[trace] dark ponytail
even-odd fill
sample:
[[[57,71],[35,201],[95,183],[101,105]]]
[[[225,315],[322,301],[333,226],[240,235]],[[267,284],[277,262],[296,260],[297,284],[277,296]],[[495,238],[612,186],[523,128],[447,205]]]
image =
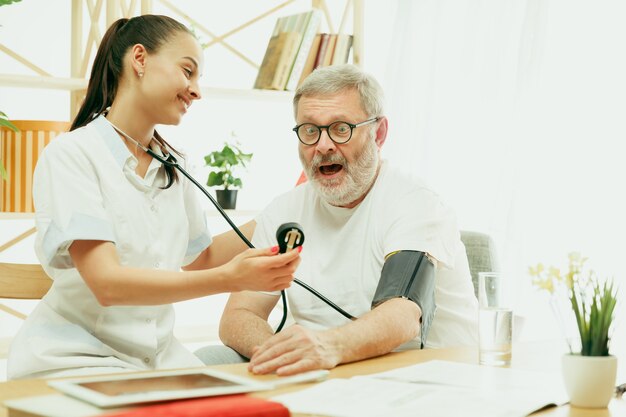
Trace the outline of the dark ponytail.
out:
[[[86,125],[96,117],[104,113],[111,105],[115,98],[120,78],[123,73],[123,61],[126,53],[134,44],[142,44],[149,53],[154,53],[172,37],[181,32],[193,34],[187,27],[170,17],[157,15],[143,15],[129,19],[123,18],[116,21],[109,27],[102,39],[93,64],[85,98],[71,126],[70,131]],[[177,173],[173,167],[165,166],[168,179],[167,189],[177,178]],[[155,138],[159,145],[180,155],[180,153],[170,146],[156,131]]]
[[[102,39],[93,64],[89,80],[85,98],[71,126],[70,131],[74,130],[87,124],[96,116],[101,114],[111,105],[116,94],[120,76],[122,69],[123,54],[119,56],[120,45],[114,45],[116,39],[116,35],[124,26],[129,20],[125,18],[116,21],[109,27]]]

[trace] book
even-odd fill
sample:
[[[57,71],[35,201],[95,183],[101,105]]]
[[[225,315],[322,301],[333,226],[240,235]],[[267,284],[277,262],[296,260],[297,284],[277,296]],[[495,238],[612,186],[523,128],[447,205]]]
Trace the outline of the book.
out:
[[[331,65],[337,65],[346,64],[348,61],[350,49],[352,45],[353,40],[353,36],[348,34],[338,34],[336,43],[331,63]]]
[[[263,89],[283,90],[287,82],[290,73],[293,60],[297,52],[297,47],[301,40],[301,34],[297,32],[281,32],[270,39],[266,52],[253,88]]]
[[[254,88],[263,89],[283,90],[287,89],[292,90],[296,87],[321,21],[321,12],[316,9],[306,12],[282,17],[277,19],[255,82]]]
[[[313,69],[315,69],[321,66],[322,66],[328,45],[330,34],[326,33],[323,33],[319,35],[321,35],[319,47],[317,53],[314,64]]]
[[[353,41],[353,35],[345,34],[332,35],[325,33],[316,34],[311,46],[308,57],[299,79],[299,86],[314,69],[324,65],[325,60],[330,59],[330,65],[344,64],[348,62]],[[332,37],[336,38],[334,49],[332,56],[328,55],[329,42],[332,43]]]
[[[309,54],[306,61],[302,71],[297,85],[300,85],[309,74],[313,71],[318,51],[320,45],[321,35],[319,32],[315,36],[309,51]]]
[[[301,15],[292,15],[279,18],[276,22],[254,85],[254,88],[280,90],[284,89],[300,43],[302,34],[296,30],[300,23]]]
[[[272,401],[245,395],[231,395],[225,396],[172,402],[133,409],[110,415],[110,417],[168,417],[172,416],[185,417],[289,417],[291,412],[282,404]]]
[[[324,55],[324,57],[320,65],[321,66],[329,66],[331,65],[334,52],[338,36],[337,34],[330,34],[328,40],[327,46]]]
[[[290,414],[288,409],[280,403],[245,395],[232,395],[159,403],[154,405],[126,408],[103,409],[71,397],[60,394],[51,394],[6,401],[4,404],[8,409],[7,417],[87,417],[96,416],[119,417],[159,417],[163,416],[192,417],[208,417],[212,416],[229,417],[288,417]]]
[[[304,24],[300,28],[303,34],[302,39],[289,76],[285,89],[294,91],[298,84],[316,38],[316,34],[319,28],[321,21],[321,12],[316,8],[305,14]]]

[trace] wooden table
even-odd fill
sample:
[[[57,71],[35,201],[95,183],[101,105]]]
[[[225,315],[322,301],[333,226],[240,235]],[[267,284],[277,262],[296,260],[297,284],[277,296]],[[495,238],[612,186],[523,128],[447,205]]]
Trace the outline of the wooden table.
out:
[[[432,349],[408,351],[399,353],[393,353],[377,358],[340,366],[331,371],[330,378],[348,378],[352,376],[369,374],[436,359],[467,363],[477,363],[478,353],[476,348],[451,348],[449,349]],[[559,369],[560,360],[564,350],[560,343],[556,342],[519,343],[514,345],[513,352],[512,368],[531,370],[548,370],[555,371]],[[613,398],[607,409],[587,409],[565,406],[555,407],[533,414],[533,416],[564,417],[609,417],[626,416],[626,398],[622,399]],[[44,379],[31,379],[0,383],[0,404],[9,399],[53,393],[56,392],[47,386]],[[248,373],[244,364],[214,366],[217,369],[261,380],[272,380],[276,376],[253,376]],[[308,387],[313,384],[301,384],[265,392],[250,394],[261,397],[270,397]],[[0,406],[0,417],[7,417],[7,411],[4,406]]]

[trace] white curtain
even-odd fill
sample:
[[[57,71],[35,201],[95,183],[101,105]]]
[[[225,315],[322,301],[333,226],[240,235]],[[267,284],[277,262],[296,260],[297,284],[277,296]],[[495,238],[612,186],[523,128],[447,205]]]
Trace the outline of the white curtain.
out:
[[[495,238],[503,270],[510,275],[519,298],[519,310],[530,318],[525,332],[531,338],[555,334],[546,300],[530,288],[527,267],[538,262],[564,266],[569,251],[581,251],[595,270],[626,285],[625,250],[626,218],[624,143],[626,139],[626,5],[624,1],[513,0],[398,0],[390,48],[378,57],[388,63],[384,80],[387,95],[390,135],[383,150],[385,157],[426,181],[456,210],[460,228],[487,232]],[[625,324],[619,320],[614,345],[624,345]],[[622,304],[626,299],[626,291],[622,291]]]

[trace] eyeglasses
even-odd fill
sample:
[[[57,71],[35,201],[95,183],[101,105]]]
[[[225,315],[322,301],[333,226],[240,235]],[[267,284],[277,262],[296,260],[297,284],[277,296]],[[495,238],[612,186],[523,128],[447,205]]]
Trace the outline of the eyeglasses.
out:
[[[326,129],[328,135],[333,142],[337,144],[345,144],[352,138],[353,129],[378,121],[381,117],[377,117],[355,124],[342,121],[337,121],[325,126],[320,126],[310,123],[301,124],[293,128],[293,130],[302,144],[310,146],[315,145],[321,137],[322,129]]]

